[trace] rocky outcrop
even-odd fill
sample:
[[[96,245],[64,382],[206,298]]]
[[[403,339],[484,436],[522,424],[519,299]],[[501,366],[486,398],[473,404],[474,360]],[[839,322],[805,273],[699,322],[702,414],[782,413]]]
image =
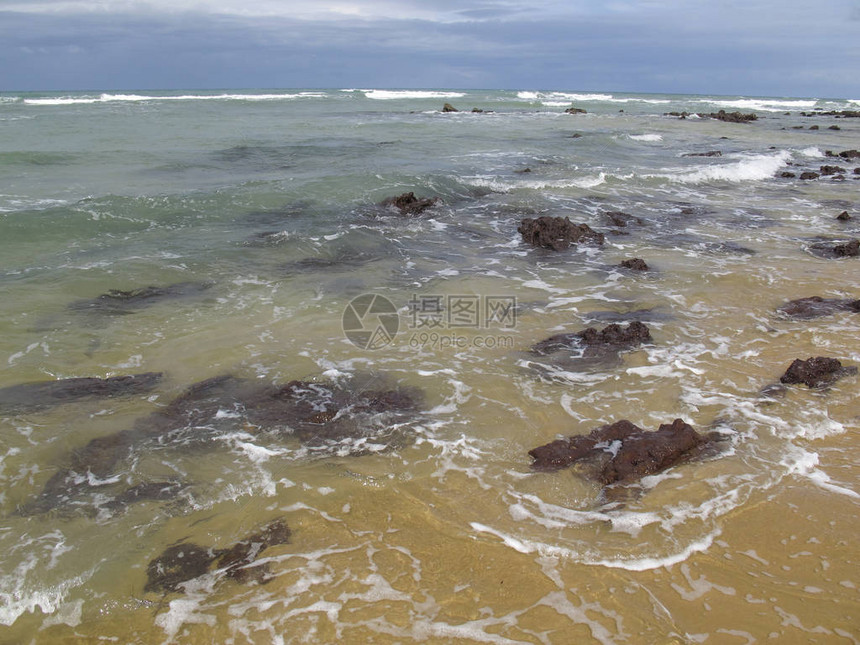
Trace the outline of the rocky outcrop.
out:
[[[811,171],[806,171],[801,173],[800,178],[802,180],[813,180],[818,179],[820,175],[818,173]]]
[[[695,153],[688,153],[680,155],[683,157],[721,157],[722,155],[721,151],[717,150],[712,151],[703,152]]]
[[[779,381],[784,384],[804,384],[811,388],[821,388],[835,383],[838,379],[858,373],[857,367],[851,366],[845,366],[837,359],[826,357],[813,357],[805,360],[795,359]]]
[[[648,432],[626,420],[602,426],[583,436],[575,436],[555,441],[531,450],[527,453],[533,458],[532,469],[539,471],[556,471],[579,462],[589,462],[592,466],[593,476],[601,485],[629,484],[645,476],[660,472],[697,455],[702,446],[709,442],[712,438],[703,436],[681,419],[676,419],[670,424],[662,424],[656,431]]]
[[[184,584],[217,569],[227,577],[242,582],[266,582],[270,574],[268,564],[252,565],[267,548],[288,543],[292,533],[284,521],[278,520],[267,525],[260,531],[238,542],[228,549],[219,549],[207,548],[191,543],[185,542],[171,546],[164,550],[161,555],[151,561],[147,568],[147,581],[143,591],[165,593],[181,591]]]
[[[823,165],[819,168],[821,175],[825,176],[838,174],[847,172],[845,169],[839,166],[831,165]]]
[[[385,208],[394,209],[405,215],[418,215],[440,202],[440,198],[436,197],[430,198],[417,198],[413,192],[407,192],[395,197],[391,197],[384,200],[379,205]]]
[[[843,211],[835,218],[839,221],[849,221],[852,219],[848,212],[847,211]]]
[[[608,352],[616,352],[634,347],[652,341],[649,329],[643,322],[635,321],[630,323],[625,327],[615,323],[608,325],[602,330],[590,327],[579,332],[571,333],[556,334],[533,345],[530,350],[534,355],[543,356],[566,350],[583,350],[583,355],[587,357]]]
[[[848,311],[860,313],[860,300],[842,299],[827,299],[816,296],[789,301],[778,308],[776,312],[787,317],[797,319],[811,319],[825,316],[842,311]]]
[[[810,245],[809,249],[813,254],[823,258],[836,259],[850,257],[857,257],[860,253],[860,240],[854,239],[846,242],[817,242]]]
[[[715,113],[697,113],[696,116],[703,118],[708,118],[733,123],[746,123],[754,121],[758,119],[757,115],[753,113],[742,113],[738,111],[729,113],[722,109]],[[683,119],[693,115],[685,111],[683,112],[672,112],[664,113],[664,116],[674,116]]]
[[[0,414],[19,414],[37,411],[63,404],[96,398],[110,398],[136,395],[151,391],[161,381],[162,373],[145,373],[105,378],[85,377],[21,384],[0,389]]]
[[[443,106],[442,110],[440,110],[444,113],[458,112],[460,110],[458,110],[451,105],[451,104],[446,102]]]
[[[579,243],[585,243],[604,244],[604,235],[591,229],[587,224],[573,224],[569,218],[542,216],[537,218],[526,218],[522,220],[517,230],[522,236],[523,241],[533,246],[561,251]]]
[[[629,224],[643,225],[643,220],[636,216],[620,211],[607,211],[602,214],[610,225],[621,228],[626,228]]]
[[[586,114],[587,112],[585,109],[573,107],[571,107],[567,109],[566,108],[565,113],[568,114],[574,115],[577,114]]]
[[[844,151],[838,153],[828,150],[825,152],[825,156],[830,157],[838,157],[846,160],[851,159],[860,158],[860,150],[852,149]]]

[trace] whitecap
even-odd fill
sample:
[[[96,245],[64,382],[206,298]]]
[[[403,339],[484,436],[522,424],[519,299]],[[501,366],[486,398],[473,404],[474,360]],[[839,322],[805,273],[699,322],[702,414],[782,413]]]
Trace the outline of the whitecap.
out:
[[[678,171],[649,175],[645,177],[663,178],[680,183],[690,183],[695,184],[716,181],[741,182],[746,181],[759,181],[773,177],[777,170],[786,164],[791,155],[789,151],[781,151],[773,155],[763,154],[742,155],[736,162],[704,166],[692,171]]]
[[[643,134],[639,135],[628,135],[631,140],[646,142],[659,142],[663,141],[662,135],[658,134]]]
[[[363,91],[366,97],[370,99],[379,100],[416,99],[455,98],[465,97],[465,93],[456,92],[434,91],[402,90],[387,90],[369,89]]]

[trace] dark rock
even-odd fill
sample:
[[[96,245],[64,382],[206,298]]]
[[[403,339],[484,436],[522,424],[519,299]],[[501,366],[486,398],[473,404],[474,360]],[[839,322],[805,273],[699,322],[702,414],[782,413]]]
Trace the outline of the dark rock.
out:
[[[556,471],[586,459],[599,462],[595,478],[604,485],[631,483],[645,476],[660,472],[697,455],[704,444],[708,443],[710,439],[701,435],[681,419],[676,419],[670,424],[662,424],[657,431],[647,432],[626,420],[599,427],[588,434],[555,441],[532,450],[528,453],[534,460],[532,468],[539,471]]]
[[[569,136],[571,137],[568,138],[579,139],[577,138],[582,138],[583,135],[579,133],[575,133]]]
[[[747,123],[758,119],[757,115],[753,113],[742,113],[738,111],[729,113],[722,109],[715,113],[699,113],[699,116],[703,118],[709,118],[732,123]]]
[[[827,128],[830,130],[838,131],[842,129],[837,125],[832,125]]]
[[[817,116],[832,116],[846,118],[854,117],[855,118],[860,117],[860,111],[849,110],[833,111],[825,111],[808,112],[801,112],[801,115],[806,117]]]
[[[838,244],[833,247],[833,251],[836,257],[857,257],[860,253],[860,240],[855,239],[843,244]]]
[[[684,112],[672,111],[674,112],[670,112],[664,113],[664,116],[672,116],[677,117],[680,119],[686,119],[691,114],[685,111]]]
[[[836,219],[839,221],[847,221],[851,220],[851,217],[847,211],[843,211],[838,215]]]
[[[815,255],[826,258],[831,258],[856,257],[860,252],[860,240],[855,239],[844,243],[822,242],[817,242],[810,245],[809,250]]]
[[[721,157],[722,155],[721,151],[717,150],[705,152],[695,153],[687,153],[682,155],[682,157]]]
[[[104,315],[124,315],[133,313],[138,310],[169,300],[187,298],[197,296],[213,287],[213,283],[189,282],[183,282],[163,287],[149,286],[129,291],[117,290],[111,290],[92,299],[80,300],[69,304],[69,310]]]
[[[388,208],[394,208],[407,215],[415,215],[419,214],[438,203],[440,201],[439,197],[418,199],[413,192],[408,192],[395,197],[388,198],[381,202],[380,206]]]
[[[532,172],[530,168],[525,168],[520,170],[516,170],[515,172],[521,174],[525,174],[530,173]]]
[[[838,359],[823,357],[813,357],[806,360],[795,359],[781,378],[780,382],[786,384],[804,384],[811,388],[821,388],[832,384],[840,378],[857,373],[857,367],[852,366],[844,367]]]
[[[815,172],[810,171],[806,171],[806,172],[801,173],[800,178],[802,180],[812,180],[817,179],[819,178],[819,174]]]
[[[566,115],[567,114],[584,114],[588,112],[584,109],[573,107],[571,107],[565,110]]]
[[[849,159],[860,158],[860,150],[852,149],[853,150],[848,150],[838,153],[838,156],[844,159]]]
[[[817,296],[804,298],[790,301],[777,308],[777,312],[787,317],[798,319],[811,319],[826,316],[841,311],[851,311],[860,314],[860,300],[840,299],[827,299]]]
[[[94,398],[110,398],[135,395],[149,392],[158,384],[162,377],[162,373],[143,373],[134,375],[110,377],[104,379],[92,377],[72,378],[16,385],[0,389],[0,412],[7,414],[20,414],[44,409],[63,404]]]
[[[639,271],[648,271],[649,268],[645,261],[639,258],[633,258],[621,262],[620,266],[627,269]]]
[[[619,351],[652,341],[648,327],[643,322],[633,321],[626,328],[614,323],[599,331],[594,328],[588,328],[579,332],[557,334],[537,343],[531,347],[531,352],[536,355],[543,356],[564,350],[572,350],[584,348],[584,356],[602,353],[608,350]]]
[[[225,576],[241,582],[257,581],[264,582],[268,569],[266,565],[254,567],[249,566],[259,557],[264,550],[272,546],[288,543],[292,532],[284,521],[279,520],[269,524],[261,531],[238,542],[230,548],[220,550],[208,549],[192,543],[181,543],[167,548],[161,555],[150,562],[147,568],[147,582],[144,588],[144,592],[178,592],[182,584],[208,573],[214,563],[216,570],[221,570]]]
[[[460,111],[455,108],[449,103],[445,103],[442,109],[442,112],[447,113],[453,112],[457,112]]]
[[[785,178],[795,178],[796,174],[792,172],[788,171],[783,171],[780,175],[780,177]]]
[[[643,221],[641,218],[619,211],[609,211],[603,213],[604,218],[606,218],[611,225],[623,228],[628,226],[628,224],[633,223],[639,225],[643,225]]]
[[[858,175],[860,175],[860,167],[855,167],[853,171],[853,174]]]
[[[842,173],[846,172],[845,169],[839,166],[831,165],[824,165],[820,167],[820,173],[823,175],[833,175],[838,173]]]
[[[819,126],[817,125],[813,125],[809,127],[809,130],[819,130]]]
[[[533,246],[557,250],[567,249],[571,244],[588,243],[604,244],[604,234],[593,231],[587,224],[573,224],[568,217],[563,218],[559,217],[542,216],[537,218],[526,218],[522,220],[517,230],[521,233],[523,241]]]

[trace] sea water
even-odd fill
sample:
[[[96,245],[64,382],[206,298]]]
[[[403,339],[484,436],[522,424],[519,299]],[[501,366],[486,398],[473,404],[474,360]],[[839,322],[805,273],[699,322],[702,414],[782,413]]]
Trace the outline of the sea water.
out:
[[[858,642],[858,380],[852,375],[821,391],[792,385],[780,396],[762,395],[796,357],[831,356],[850,366],[860,364],[860,316],[849,311],[798,322],[775,312],[787,300],[811,296],[857,299],[860,259],[819,257],[813,246],[860,237],[858,161],[826,156],[859,146],[857,119],[799,113],[860,109],[858,100],[512,91],[337,89],[0,94],[0,387],[47,380],[163,372],[159,386],[144,395],[79,401],[0,416],[0,642],[298,642],[655,643]],[[424,392],[420,411],[394,428],[353,441],[302,443],[283,432],[255,432],[240,409],[222,409],[203,446],[169,439],[132,446],[108,474],[78,473],[85,487],[43,512],[21,512],[88,442],[127,430],[202,380],[227,374],[269,385],[295,380],[350,383],[369,372]],[[680,416],[702,432],[720,432],[719,450],[628,486],[606,491],[581,469],[532,473],[529,449],[625,418],[649,431]],[[189,542],[214,550],[230,547],[278,518],[290,525],[291,541],[264,550],[255,563],[269,566],[266,582],[241,583],[215,567],[171,592],[145,591],[148,565],[171,545]],[[549,336],[643,316],[654,342],[622,353],[616,363],[536,369],[528,347]],[[562,216],[605,233],[607,242],[555,252],[527,247],[516,230],[523,217]],[[346,309],[377,295],[393,305],[397,325],[372,346],[356,345],[345,331]],[[73,306],[109,292],[192,283],[205,289],[110,315]],[[112,505],[118,490],[164,480],[182,485],[175,498]],[[411,218],[378,204],[406,192],[440,201]],[[698,117],[722,109],[758,113],[758,121],[738,124]],[[846,172],[800,181],[800,172],[841,165]],[[637,256],[649,264],[645,274],[622,270],[618,263]],[[604,214],[614,210],[636,218],[619,228]]]

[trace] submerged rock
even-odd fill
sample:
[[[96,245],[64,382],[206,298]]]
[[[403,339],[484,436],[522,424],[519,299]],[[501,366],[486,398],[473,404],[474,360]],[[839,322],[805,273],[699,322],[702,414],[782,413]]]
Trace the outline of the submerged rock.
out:
[[[445,113],[457,112],[460,111],[455,108],[449,103],[445,103],[441,111]]]
[[[825,151],[825,156],[830,157],[839,157],[843,159],[849,159],[860,158],[860,150],[851,149],[837,153],[829,150]]]
[[[439,203],[440,198],[436,197],[430,198],[417,198],[412,191],[395,197],[387,198],[379,205],[386,208],[393,208],[399,210],[401,214],[410,215],[415,215],[420,214],[429,208]]]
[[[22,384],[0,389],[0,412],[7,414],[18,414],[36,411],[68,403],[94,398],[110,398],[135,395],[151,391],[161,381],[162,373],[149,373],[102,378],[89,377],[71,378]]]
[[[218,376],[193,385],[163,408],[135,422],[132,428],[94,439],[71,453],[66,466],[55,473],[36,497],[17,510],[22,516],[42,513],[61,506],[84,504],[79,498],[96,488],[107,493],[104,481],[113,475],[119,463],[144,448],[202,449],[221,444],[216,439],[237,431],[273,435],[301,441],[310,451],[343,454],[363,454],[396,446],[403,436],[400,426],[417,415],[423,394],[416,388],[387,387],[381,375],[360,374],[345,382],[293,381],[284,385],[273,385],[227,375]],[[139,495],[125,498],[130,503],[144,498]]]
[[[290,542],[291,531],[284,521],[278,520],[269,524],[260,531],[238,542],[230,548],[217,550],[186,542],[168,547],[161,555],[151,561],[147,568],[147,582],[144,588],[144,592],[178,592],[184,583],[209,573],[211,568],[223,571],[224,575],[241,582],[257,581],[264,583],[269,572],[267,565],[250,566],[266,548]]]
[[[644,223],[641,218],[631,215],[621,211],[608,211],[603,213],[603,215],[610,225],[625,229],[629,224],[643,225]]]
[[[585,114],[588,112],[584,109],[575,107],[569,107],[571,108],[567,108],[564,112],[567,114],[575,115],[576,114]]]
[[[806,171],[802,172],[799,178],[802,180],[811,180],[818,179],[820,174],[812,171]]]
[[[703,152],[695,153],[688,153],[680,155],[683,157],[722,157],[722,152],[718,150],[714,150],[712,151]]]
[[[594,476],[597,481],[605,485],[630,483],[641,478],[667,469],[698,454],[701,447],[710,441],[710,437],[702,436],[681,419],[676,419],[670,424],[662,424],[656,431],[648,432],[625,420],[602,426],[583,436],[575,436],[549,443],[530,450],[528,454],[533,458],[532,469],[539,471],[556,471],[582,461],[590,461],[595,467]]]
[[[787,317],[798,319],[809,319],[826,316],[841,311],[851,311],[860,314],[860,300],[842,299],[826,299],[818,296],[814,296],[790,301],[778,307],[777,312]]]
[[[167,300],[187,298],[196,296],[210,289],[213,283],[191,282],[183,282],[162,287],[156,286],[149,286],[128,291],[118,290],[111,290],[95,298],[76,301],[67,306],[74,311],[104,315],[125,315]]]
[[[754,121],[758,119],[758,116],[754,113],[742,113],[738,111],[729,113],[722,109],[715,113],[699,113],[699,116],[703,118],[709,118],[732,123],[746,123]]]
[[[571,244],[586,243],[594,243],[600,245],[604,243],[604,235],[591,229],[587,224],[573,224],[568,217],[558,217],[542,216],[537,218],[526,218],[522,220],[517,230],[522,236],[523,241],[533,246],[543,248],[552,249],[557,251],[567,249]]]
[[[846,172],[846,170],[840,166],[830,165],[823,165],[819,168],[821,175],[828,176]]]
[[[852,219],[848,212],[847,211],[843,211],[835,218],[839,221],[849,221]]]
[[[821,388],[832,384],[843,377],[858,373],[857,367],[851,366],[843,367],[838,359],[826,357],[813,357],[806,360],[795,359],[779,381],[784,384],[804,384],[811,388]]]

